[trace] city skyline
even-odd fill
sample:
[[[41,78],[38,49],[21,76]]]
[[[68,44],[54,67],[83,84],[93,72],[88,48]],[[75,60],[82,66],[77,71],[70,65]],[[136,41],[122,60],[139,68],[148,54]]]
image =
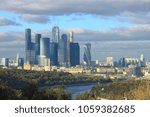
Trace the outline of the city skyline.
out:
[[[32,36],[34,36],[34,33],[42,33],[46,37],[53,38],[51,33],[52,27],[56,26],[60,26],[60,32],[68,34],[71,31],[73,31],[75,36],[74,37],[75,42],[79,42],[81,50],[81,58],[83,55],[83,48],[85,43],[91,43],[92,46],[91,49],[92,60],[105,60],[106,57],[110,56],[114,57],[114,60],[118,59],[122,57],[140,57],[140,54],[144,54],[146,59],[150,59],[150,33],[150,17],[149,13],[150,9],[149,7],[150,1],[146,0],[139,0],[138,3],[134,0],[125,0],[127,1],[115,0],[111,1],[111,0],[106,1],[102,0],[97,1],[95,0],[91,1],[89,0],[81,1],[65,0],[60,0],[56,2],[50,0],[38,1],[27,1],[23,0],[18,2],[17,0],[6,0],[1,2],[6,5],[0,6],[0,42],[0,57],[15,57],[18,51],[23,58],[25,48],[24,41],[24,29],[29,28],[33,30]]]

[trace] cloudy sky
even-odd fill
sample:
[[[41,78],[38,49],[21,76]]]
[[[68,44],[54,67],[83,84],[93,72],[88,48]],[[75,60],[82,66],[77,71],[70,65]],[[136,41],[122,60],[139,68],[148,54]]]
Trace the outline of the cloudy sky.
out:
[[[75,35],[75,41],[80,43],[81,47],[81,59],[82,61],[83,45],[84,43],[89,42],[92,44],[92,59],[95,60],[95,59],[104,60],[108,56],[113,56],[116,60],[122,57],[138,57],[143,53],[148,60],[150,60],[150,0],[132,0],[54,0],[0,0],[0,57],[15,57],[18,51],[23,58],[24,56],[24,48],[25,44],[24,39],[24,32],[25,28],[32,28],[32,34],[34,41],[34,33],[42,33],[43,36],[47,36],[51,38],[51,31],[52,27],[56,25],[60,27],[62,33],[67,33],[70,31],[74,31]]]

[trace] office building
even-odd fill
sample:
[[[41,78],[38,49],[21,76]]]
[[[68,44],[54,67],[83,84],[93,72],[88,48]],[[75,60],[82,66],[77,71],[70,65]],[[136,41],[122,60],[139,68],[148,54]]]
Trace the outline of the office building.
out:
[[[114,65],[113,61],[113,57],[107,57],[106,60],[107,67],[108,66],[112,67]]]
[[[119,61],[119,66],[122,67],[136,66],[139,66],[139,59],[137,58],[121,58]]]
[[[51,65],[56,66],[58,66],[58,44],[53,42],[51,43],[50,44],[50,59]]]
[[[71,62],[70,57],[70,43],[73,43],[73,39],[74,35],[73,37],[73,32],[71,32],[69,33],[68,46],[68,66],[70,66],[70,60]]]
[[[24,59],[22,58],[18,58],[18,67],[24,68],[23,67],[24,63]]]
[[[52,30],[52,42],[57,43],[59,43],[59,27],[58,26],[54,26]]]
[[[75,66],[80,64],[80,48],[78,43],[70,43],[70,55],[69,53],[70,57],[70,66]]]
[[[70,32],[69,35],[69,42],[72,43],[73,43],[74,39],[74,35],[73,32]]]
[[[25,29],[25,54],[26,52],[25,60],[26,64],[27,62],[30,63],[31,49],[31,29]]]
[[[91,66],[91,45],[92,44],[88,43],[84,45],[84,53],[83,57],[84,63],[86,66]]]
[[[58,49],[58,57],[59,65],[62,66],[67,66],[68,61],[67,60],[68,57],[67,56],[68,51],[67,50],[67,35],[65,34],[63,34],[59,42]]]
[[[49,59],[50,57],[50,50],[49,52],[50,48],[50,38],[40,38],[40,54],[38,58],[38,62],[40,66],[41,65],[44,66],[45,60],[45,59]]]
[[[141,54],[140,57],[140,65],[141,67],[145,67],[146,65],[145,59],[143,54]]]
[[[9,58],[0,58],[0,67],[8,67],[9,65]]]
[[[141,68],[142,67],[136,66],[130,66],[129,69],[129,75],[133,77],[142,77],[143,75]]]
[[[38,65],[38,57],[40,54],[40,42],[41,34],[36,34],[35,37],[35,64]]]

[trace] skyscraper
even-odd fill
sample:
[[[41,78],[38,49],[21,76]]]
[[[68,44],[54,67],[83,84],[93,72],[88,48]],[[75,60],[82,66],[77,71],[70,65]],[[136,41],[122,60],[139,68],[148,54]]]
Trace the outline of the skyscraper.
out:
[[[113,57],[107,57],[106,60],[107,66],[113,66]]]
[[[35,64],[38,64],[38,57],[40,54],[40,42],[41,34],[36,34],[35,37]]]
[[[88,43],[84,45],[84,55],[83,56],[84,62],[87,66],[91,66],[91,45],[92,44]]]
[[[25,50],[31,50],[31,29],[25,29]]]
[[[145,67],[146,66],[145,59],[143,54],[141,54],[140,59],[140,65],[141,67]]]
[[[52,42],[57,43],[59,43],[59,27],[58,26],[54,26],[52,30]]]
[[[67,48],[67,35],[65,34],[63,34],[59,42],[58,49],[58,57],[59,65],[62,66],[67,66],[67,61],[68,63],[67,58],[67,51],[68,53]]]
[[[50,47],[50,38],[40,38],[40,54],[39,58],[38,62],[39,60],[39,65],[43,65],[44,67],[45,59],[49,59],[50,58],[49,54],[50,56],[50,51],[49,53]]]
[[[69,42],[72,43],[73,43],[73,39],[74,37],[73,32],[70,32],[69,35]]]
[[[70,60],[71,62],[70,57],[70,43],[73,43],[73,32],[71,32],[69,33],[68,46],[68,64],[70,67]]]
[[[70,43],[70,55],[69,53],[70,57],[70,66],[75,66],[80,64],[80,48],[78,43]]]
[[[50,60],[52,65],[57,66],[58,64],[58,44],[53,42],[51,43],[50,44]]]
[[[25,63],[30,63],[31,49],[31,29],[25,29],[25,55],[26,53],[25,59]]]

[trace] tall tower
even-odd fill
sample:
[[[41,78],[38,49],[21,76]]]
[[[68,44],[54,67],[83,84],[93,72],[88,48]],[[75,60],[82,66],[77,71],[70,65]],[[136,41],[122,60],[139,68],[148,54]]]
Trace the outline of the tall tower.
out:
[[[145,67],[146,66],[145,63],[145,59],[143,54],[141,54],[140,57],[140,65],[141,67]]]
[[[92,44],[88,43],[84,45],[84,55],[83,56],[84,62],[87,66],[91,66],[91,45]]]
[[[38,57],[40,54],[40,44],[41,34],[36,34],[35,37],[35,64],[38,64]]]
[[[69,42],[72,43],[73,43],[73,40],[74,36],[73,32],[70,32],[69,35]]]
[[[58,26],[54,26],[52,30],[52,42],[57,43],[59,43],[59,27]]]
[[[53,42],[51,43],[50,44],[50,60],[52,65],[57,66],[58,66],[58,44]]]
[[[67,61],[68,63],[67,58],[67,52],[68,54],[67,47],[67,35],[65,34],[63,34],[59,42],[58,49],[58,57],[59,65],[62,66],[67,66]]]
[[[78,43],[70,43],[70,54],[69,52],[70,58],[70,66],[75,66],[80,64],[80,47]]]
[[[19,53],[17,53],[16,59],[15,64],[16,62],[16,66],[18,66],[19,60]]]
[[[40,54],[39,58],[38,62],[39,60],[39,65],[43,65],[43,67],[46,59],[50,59],[50,55],[49,57],[50,53],[49,51],[50,49],[50,38],[40,38]]]
[[[70,61],[71,63],[70,56],[70,44],[73,43],[73,39],[74,35],[73,37],[73,32],[71,32],[69,33],[68,46],[68,64],[70,67]]]
[[[31,29],[25,29],[25,63],[30,63],[31,51],[31,44],[32,46],[31,41]]]

